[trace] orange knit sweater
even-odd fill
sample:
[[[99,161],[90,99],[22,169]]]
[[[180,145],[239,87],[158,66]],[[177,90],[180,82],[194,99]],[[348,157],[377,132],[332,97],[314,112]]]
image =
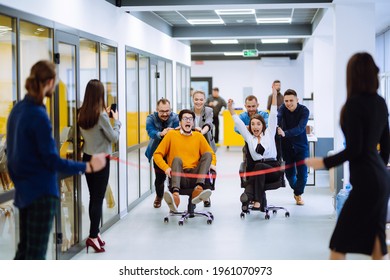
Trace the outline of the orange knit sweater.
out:
[[[153,156],[154,160],[158,167],[164,171],[171,167],[174,157],[181,157],[183,164],[183,169],[195,168],[200,160],[201,155],[209,151],[212,155],[212,165],[216,165],[216,156],[208,143],[203,135],[197,131],[193,131],[191,135],[184,135],[180,133],[180,130],[171,130],[166,134],[154,153]],[[164,160],[165,157],[167,161]]]

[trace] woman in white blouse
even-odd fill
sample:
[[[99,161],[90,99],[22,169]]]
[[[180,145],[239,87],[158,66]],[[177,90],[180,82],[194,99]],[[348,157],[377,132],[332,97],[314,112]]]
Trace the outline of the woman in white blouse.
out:
[[[257,114],[253,116],[252,115],[248,129],[237,114],[236,116],[233,106],[233,100],[229,99],[228,104],[228,108],[233,118],[236,127],[244,138],[247,152],[246,155],[246,172],[269,169],[275,167],[270,162],[274,163],[277,157],[277,152],[275,142],[275,136],[277,124],[277,91],[273,86],[272,91],[272,104],[268,121],[268,126],[267,128],[263,117]],[[253,202],[252,210],[258,210],[263,209],[265,205],[261,205],[264,195],[264,187],[266,183],[277,181],[280,177],[282,171],[277,171],[264,174],[260,174],[250,177],[250,181],[240,199],[242,203],[242,211],[247,213],[250,200]]]

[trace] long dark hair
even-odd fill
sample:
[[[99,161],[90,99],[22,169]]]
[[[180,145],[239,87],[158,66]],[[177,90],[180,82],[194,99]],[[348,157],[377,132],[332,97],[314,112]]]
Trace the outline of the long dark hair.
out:
[[[42,104],[44,96],[43,89],[47,82],[52,79],[56,79],[56,66],[52,62],[45,60],[41,60],[34,64],[31,69],[30,74],[25,83],[25,88],[27,91],[29,96],[33,97],[33,98],[37,104]]]
[[[379,70],[372,57],[369,53],[365,52],[361,52],[353,55],[349,60],[347,67],[346,79],[347,89],[347,100],[352,97],[355,96],[371,94],[376,94],[379,84],[378,76]],[[341,109],[340,118],[340,124],[342,125],[344,120],[345,108],[345,103]]]
[[[85,129],[89,129],[93,127],[97,124],[100,115],[102,111],[106,109],[104,98],[104,86],[100,81],[96,79],[91,79],[88,83],[86,87],[84,99],[82,106],[79,110],[78,119],[78,123],[81,128]]]

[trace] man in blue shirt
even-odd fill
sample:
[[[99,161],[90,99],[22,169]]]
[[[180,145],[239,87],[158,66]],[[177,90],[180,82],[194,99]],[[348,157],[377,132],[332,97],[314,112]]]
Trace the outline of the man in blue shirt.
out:
[[[95,172],[103,169],[106,164],[106,157],[104,153],[93,155],[89,162],[77,162],[60,158],[55,141],[52,136],[52,126],[43,102],[44,97],[51,97],[54,91],[56,74],[54,64],[48,61],[38,61],[31,69],[30,75],[27,79],[25,86],[27,93],[24,99],[16,104],[10,113],[7,124],[7,165],[11,179],[14,183],[15,189],[14,205],[19,208],[19,242],[15,259],[45,259],[48,245],[49,235],[52,228],[53,220],[59,200],[59,191],[57,171],[69,175]]]
[[[253,95],[248,95],[245,100],[245,104],[246,112],[242,112],[239,116],[239,118],[243,121],[246,126],[248,126],[250,122],[250,119],[253,115],[258,114],[264,118],[266,125],[268,125],[268,120],[269,114],[266,112],[259,110],[258,109],[259,104],[257,98]],[[235,132],[239,133],[239,131],[235,128]]]
[[[288,167],[285,171],[286,177],[291,187],[294,191],[294,196],[297,205],[304,205],[304,202],[301,197],[304,192],[304,189],[306,185],[308,173],[307,167],[304,163],[305,158],[309,157],[309,147],[306,132],[306,127],[309,116],[309,110],[303,105],[299,104],[296,92],[289,88],[284,94],[284,104],[278,109],[278,134],[282,136],[282,155],[285,162]]]
[[[146,150],[145,154],[149,161],[150,162],[155,151],[162,139],[167,134],[169,130],[173,129],[179,126],[179,119],[176,113],[171,112],[170,102],[168,99],[162,98],[157,103],[156,111],[148,116],[146,122],[146,129],[148,134],[150,138],[150,141]],[[153,160],[153,164],[155,173],[155,181],[156,197],[153,204],[154,208],[160,208],[162,199],[164,192],[164,184],[166,179],[166,175],[163,170],[158,167]]]

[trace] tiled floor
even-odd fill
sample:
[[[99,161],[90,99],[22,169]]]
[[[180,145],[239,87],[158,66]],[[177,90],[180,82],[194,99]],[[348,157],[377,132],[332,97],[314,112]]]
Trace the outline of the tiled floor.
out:
[[[272,260],[321,260],[328,259],[329,252],[328,244],[335,222],[335,214],[333,203],[332,194],[328,186],[328,176],[317,175],[317,186],[307,187],[304,196],[305,206],[296,206],[290,187],[267,192],[268,204],[281,205],[287,207],[291,215],[287,219],[281,211],[269,220],[264,220],[264,213],[254,212],[242,219],[240,217],[241,208],[239,197],[242,192],[239,182],[238,169],[242,156],[241,149],[231,147],[228,151],[224,146],[217,151],[218,167],[218,177],[216,183],[216,189],[212,196],[212,206],[208,209],[213,213],[215,218],[212,224],[208,225],[205,218],[200,217],[188,220],[182,227],[177,224],[178,217],[171,217],[169,223],[164,223],[163,219],[168,212],[168,208],[165,203],[160,209],[153,209],[154,194],[143,201],[126,216],[103,234],[103,238],[106,242],[106,253],[88,253],[84,250],[74,257],[75,260],[109,260],[173,260],[177,259],[186,260],[198,259],[225,260],[265,259]],[[182,197],[182,202],[178,209],[185,208],[188,197]],[[199,204],[198,209],[202,209],[204,205]],[[366,257],[356,256],[360,259]]]

